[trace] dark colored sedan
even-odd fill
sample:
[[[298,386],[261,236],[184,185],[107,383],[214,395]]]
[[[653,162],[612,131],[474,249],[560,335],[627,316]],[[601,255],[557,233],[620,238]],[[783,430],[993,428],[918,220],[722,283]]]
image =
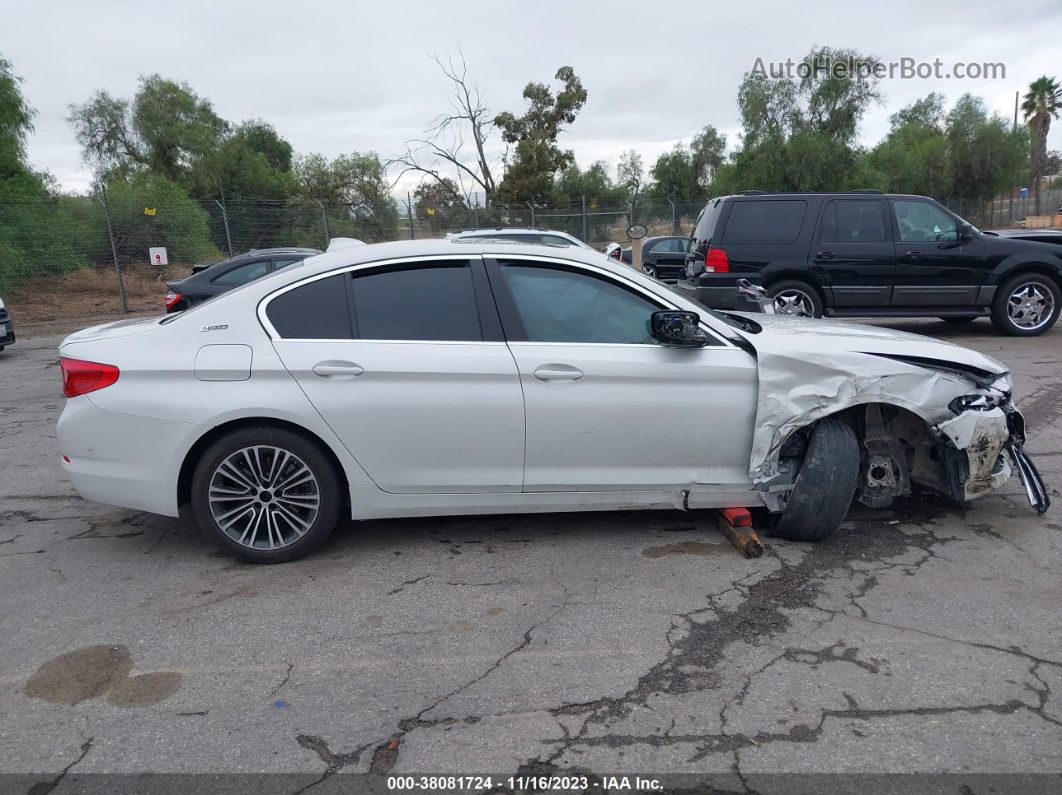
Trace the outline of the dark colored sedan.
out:
[[[648,275],[663,281],[676,281],[685,276],[685,255],[689,241],[689,237],[677,236],[658,236],[644,238],[642,253],[642,269]],[[628,264],[632,264],[632,253],[630,247],[622,250],[622,260]]]
[[[178,312],[233,288],[285,267],[298,263],[307,258],[322,253],[316,249],[291,247],[253,250],[204,268],[197,266],[191,276],[181,280],[167,283],[167,292],[164,298],[167,313]]]

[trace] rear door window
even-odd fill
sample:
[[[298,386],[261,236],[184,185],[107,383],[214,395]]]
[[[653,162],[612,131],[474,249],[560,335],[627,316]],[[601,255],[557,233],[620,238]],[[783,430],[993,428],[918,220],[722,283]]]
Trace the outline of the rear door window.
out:
[[[384,340],[451,341],[482,341],[483,337],[474,291],[471,269],[467,263],[442,262],[370,272],[360,275],[355,271],[353,283],[354,321],[356,337],[361,339]]]
[[[824,213],[819,241],[826,243],[883,243],[886,239],[885,225],[882,202],[873,200],[832,200],[827,203]]]
[[[722,243],[727,244],[759,243],[774,244],[788,244],[795,243],[799,237],[807,208],[807,202],[802,200],[743,200],[733,202]]]

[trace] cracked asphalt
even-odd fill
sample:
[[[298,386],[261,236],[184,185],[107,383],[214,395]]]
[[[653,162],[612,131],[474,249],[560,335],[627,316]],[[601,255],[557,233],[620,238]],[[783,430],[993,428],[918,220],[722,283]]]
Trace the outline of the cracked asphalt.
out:
[[[0,771],[36,793],[74,791],[98,773],[278,773],[276,791],[324,791],[353,772],[382,786],[383,774],[504,774],[576,771],[597,775],[699,773],[723,790],[793,791],[768,773],[1061,774],[1062,770],[1062,359],[1062,328],[1029,340],[998,337],[985,319],[962,329],[931,321],[900,321],[897,327],[952,339],[1008,362],[1030,431],[1029,448],[1057,504],[1043,517],[1030,510],[1016,480],[1003,491],[962,508],[922,493],[881,512],[855,507],[840,532],[817,546],[767,539],[764,557],[745,561],[714,528],[711,515],[674,512],[502,516],[346,523],[315,556],[291,564],[259,568],[230,559],[176,520],[89,503],[76,497],[58,467],[53,427],[62,405],[55,336],[23,340],[0,355],[0,688]]]

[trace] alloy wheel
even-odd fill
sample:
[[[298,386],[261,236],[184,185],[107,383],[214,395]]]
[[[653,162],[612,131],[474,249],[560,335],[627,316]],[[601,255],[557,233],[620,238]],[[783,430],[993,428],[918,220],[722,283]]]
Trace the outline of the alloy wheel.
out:
[[[321,496],[319,484],[312,470],[301,458],[286,450],[272,446],[252,446],[235,451],[219,463],[210,479],[208,498],[211,514],[218,527],[230,538],[240,545],[253,549],[280,549],[297,541],[311,528],[320,508]]]
[[[775,295],[773,301],[776,314],[791,315],[806,317],[814,317],[814,303],[811,297],[802,291],[793,289],[786,289]]]
[[[1008,298],[1008,314],[1012,323],[1019,328],[1026,330],[1034,330],[1039,328],[1050,321],[1054,310],[1054,298],[1051,292],[1037,282],[1026,282],[1015,287]]]

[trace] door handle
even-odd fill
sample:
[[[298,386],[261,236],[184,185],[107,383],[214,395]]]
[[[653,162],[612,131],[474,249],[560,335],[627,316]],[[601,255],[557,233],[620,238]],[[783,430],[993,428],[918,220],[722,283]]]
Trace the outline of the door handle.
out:
[[[583,373],[576,368],[565,365],[550,364],[542,366],[533,371],[534,377],[541,381],[568,380],[574,381],[583,377]]]
[[[816,253],[816,259],[831,259],[835,256],[832,251],[827,251],[823,250]]]
[[[331,377],[343,377],[341,376],[354,377],[359,376],[365,372],[364,368],[352,362],[340,361],[327,361],[319,363],[312,368],[312,371],[315,375],[326,378]]]
[[[923,252],[918,250],[912,250],[905,252],[904,257],[911,259],[919,259],[923,256]]]

